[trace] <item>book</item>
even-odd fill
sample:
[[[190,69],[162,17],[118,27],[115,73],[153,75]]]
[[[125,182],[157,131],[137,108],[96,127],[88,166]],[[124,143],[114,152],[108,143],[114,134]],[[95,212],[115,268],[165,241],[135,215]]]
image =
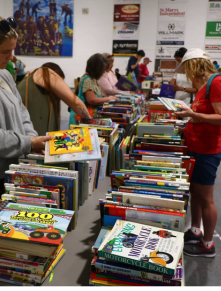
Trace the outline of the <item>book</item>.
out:
[[[175,99],[174,100],[172,99],[162,97],[158,97],[158,99],[168,110],[173,111],[181,111],[183,107],[184,108],[189,108],[184,101]]]
[[[105,227],[103,226],[100,231],[98,236],[93,246],[92,247],[92,251],[93,253],[97,253],[98,249],[103,241],[104,239],[110,231],[111,229],[107,227]]]
[[[119,90],[126,91],[136,91],[137,87],[134,83],[130,81],[125,77],[121,76],[117,83],[115,85]]]
[[[110,145],[102,143],[104,144],[101,144],[100,149],[101,147],[101,154],[102,158],[101,163],[101,167],[100,171],[99,180],[104,180],[106,175],[107,165],[109,150],[109,146]]]
[[[146,270],[150,270],[173,276],[175,272],[183,247],[183,233],[174,231],[169,231],[151,226],[120,220],[118,219],[110,233],[105,238],[98,250],[98,256],[106,259],[140,267]]]
[[[159,97],[173,98],[174,99],[175,97],[175,93],[177,92],[173,91],[173,85],[166,84],[162,84],[161,89],[159,95]]]
[[[45,207],[37,207],[15,203],[8,203],[6,207],[0,212],[0,238],[20,241],[33,242],[54,245],[59,245],[62,241],[67,231],[68,226],[74,214],[74,211],[65,210],[57,209],[52,209]]]
[[[101,159],[101,155],[99,142],[98,138],[97,129],[91,128],[89,128],[89,131],[93,150],[79,152],[77,153],[70,153],[62,154],[50,155],[49,150],[49,142],[46,142],[45,150],[45,154],[44,161],[46,164],[70,162],[75,161],[85,161],[96,160]],[[45,134],[48,135],[48,134],[49,133]]]

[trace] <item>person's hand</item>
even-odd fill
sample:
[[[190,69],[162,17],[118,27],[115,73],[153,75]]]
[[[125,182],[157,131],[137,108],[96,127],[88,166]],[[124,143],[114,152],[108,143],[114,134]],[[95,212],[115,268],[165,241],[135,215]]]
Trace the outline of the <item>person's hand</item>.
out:
[[[138,55],[137,58],[138,61],[140,62],[140,61],[142,57],[143,56]]]
[[[108,99],[108,101],[118,101],[119,99],[117,97],[113,96],[109,96]]]
[[[172,90],[176,92],[177,91],[183,91],[184,88],[180,86],[174,85],[172,89]]]
[[[189,108],[182,107],[180,106],[175,106],[178,107],[183,111],[176,111],[173,113],[177,116],[184,117],[194,117],[194,112]]]
[[[184,127],[178,127],[178,132],[179,134],[184,133],[185,129]]]
[[[153,89],[160,88],[161,88],[162,84],[158,83],[158,84],[153,85]]]
[[[31,138],[31,147],[34,152],[39,153],[44,153],[45,146],[45,142],[50,140],[54,139],[54,136],[40,136],[36,137],[34,136],[30,136]]]

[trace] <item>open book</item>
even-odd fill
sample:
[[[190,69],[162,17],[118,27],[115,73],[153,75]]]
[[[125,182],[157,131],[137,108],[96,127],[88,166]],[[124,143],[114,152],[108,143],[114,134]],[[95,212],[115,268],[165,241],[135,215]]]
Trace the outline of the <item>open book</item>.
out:
[[[186,103],[181,100],[172,99],[168,98],[161,97],[157,97],[160,102],[170,111],[181,111],[183,107],[184,108],[189,108],[186,104]]]

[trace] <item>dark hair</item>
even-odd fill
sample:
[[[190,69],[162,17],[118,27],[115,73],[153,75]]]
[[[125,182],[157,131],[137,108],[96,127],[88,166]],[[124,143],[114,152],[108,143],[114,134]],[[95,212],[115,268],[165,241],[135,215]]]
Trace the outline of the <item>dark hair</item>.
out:
[[[137,50],[137,55],[141,55],[139,56],[144,57],[145,56],[145,52],[143,50],[139,50],[138,52]]]
[[[114,70],[119,72],[119,69],[117,68]]]
[[[87,60],[86,70],[86,74],[87,72],[89,76],[97,80],[100,79],[100,78],[103,74],[109,67],[109,63],[107,59],[101,54],[98,53],[93,55]]]
[[[44,64],[40,67],[43,68],[48,68],[52,70],[58,74],[61,78],[65,79],[65,75],[61,68],[60,67],[60,66],[52,62],[48,62]]]
[[[218,64],[217,61],[213,61],[213,64],[216,64],[214,65]]]
[[[187,51],[187,49],[183,47],[179,48],[174,54],[174,57],[178,57],[183,58],[183,57]]]

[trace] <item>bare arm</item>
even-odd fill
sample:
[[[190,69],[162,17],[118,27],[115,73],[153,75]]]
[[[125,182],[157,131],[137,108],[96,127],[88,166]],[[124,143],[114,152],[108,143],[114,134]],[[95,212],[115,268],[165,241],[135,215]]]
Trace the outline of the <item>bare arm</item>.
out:
[[[90,115],[84,103],[73,93],[69,87],[60,76],[59,76],[53,71],[49,69],[50,73],[50,81],[52,92],[60,99],[65,103],[78,115],[83,118],[86,118],[91,119]],[[42,69],[40,68],[34,73],[33,78],[34,82],[38,85],[44,88],[46,88],[42,76]]]
[[[213,114],[209,114],[199,113],[195,112],[190,109],[182,108],[182,111],[180,112],[175,112],[176,115],[183,117],[190,117],[194,119],[195,120],[201,121],[209,124],[216,125],[221,125],[221,102],[213,102],[212,105],[214,109],[215,113]]]
[[[176,85],[176,79],[172,78],[172,79],[169,84],[172,85]]]
[[[114,96],[112,96],[100,98],[96,97],[95,93],[91,90],[89,90],[85,92],[85,97],[87,101],[88,104],[93,106],[97,106],[101,105],[106,102],[109,102],[111,100],[119,100]]]

